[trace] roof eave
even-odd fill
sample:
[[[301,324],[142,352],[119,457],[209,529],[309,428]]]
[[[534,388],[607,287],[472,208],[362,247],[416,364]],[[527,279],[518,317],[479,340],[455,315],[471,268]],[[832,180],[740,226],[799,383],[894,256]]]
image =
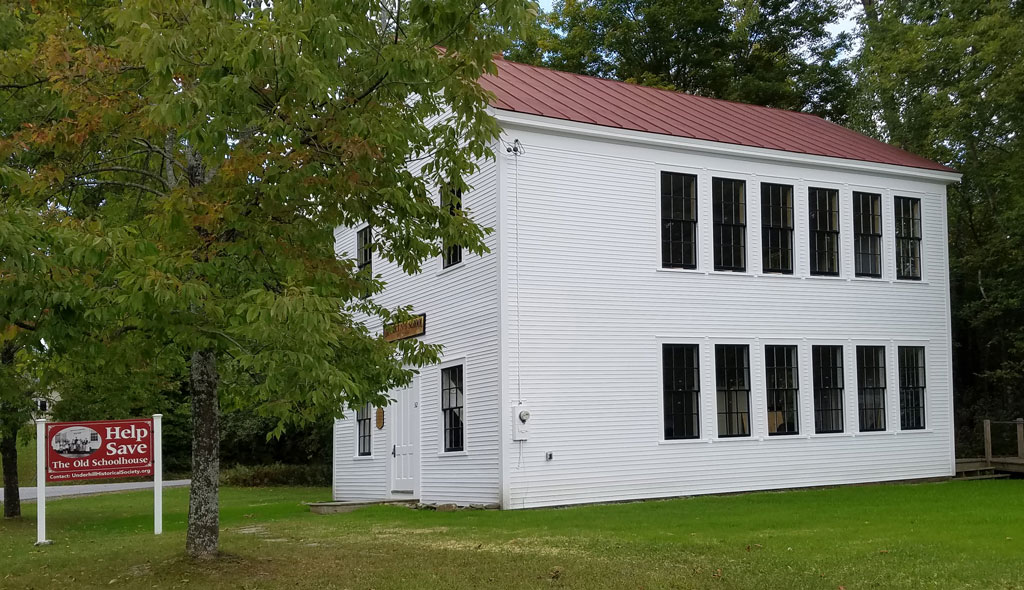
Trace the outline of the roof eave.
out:
[[[605,126],[512,111],[490,106],[489,110],[501,124],[615,141],[644,144],[676,149],[715,153],[764,160],[880,174],[953,183],[960,182],[963,174],[951,169],[944,170],[906,166],[777,150],[690,138]]]

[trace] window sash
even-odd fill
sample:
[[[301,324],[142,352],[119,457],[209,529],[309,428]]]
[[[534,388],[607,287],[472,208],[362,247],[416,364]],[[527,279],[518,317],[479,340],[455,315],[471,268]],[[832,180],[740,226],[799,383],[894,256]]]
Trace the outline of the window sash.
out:
[[[925,414],[925,388],[926,382],[925,359],[925,347],[901,346],[898,350],[901,429],[906,430],[924,429],[926,425]]]
[[[798,354],[796,345],[767,345],[765,349],[766,389],[768,420],[768,431],[770,436],[799,434],[799,412]]]
[[[886,430],[885,409],[886,385],[885,346],[857,346],[858,402],[860,432],[882,431]]]
[[[666,440],[679,439],[695,439],[700,437],[699,410],[700,379],[699,372],[699,347],[695,344],[662,344],[663,364],[664,436]]]
[[[762,258],[762,272],[769,273],[793,274],[794,219],[794,194],[792,185],[761,183]]]
[[[441,406],[443,418],[444,452],[455,452],[464,450],[464,410],[463,369],[462,364],[442,369],[441,374]]]
[[[451,216],[460,216],[462,209],[462,197],[461,190],[452,190],[445,187],[442,191],[442,207],[447,207]],[[442,268],[447,268],[453,266],[462,262],[463,258],[462,246],[445,240],[443,245]]]
[[[372,411],[370,403],[366,403],[365,405],[357,410],[356,418],[357,430],[357,454],[360,456],[367,456],[371,455],[372,448],[371,427],[371,415]]]
[[[894,198],[895,218],[896,250],[896,272],[898,280],[921,280],[922,255],[921,250],[922,233],[921,200],[916,198],[898,196]]]
[[[854,232],[855,276],[880,278],[882,274],[882,229],[881,194],[854,192],[853,197],[854,219]]]
[[[844,395],[843,346],[815,345],[812,349],[812,372],[815,424],[815,432],[819,434],[844,432],[844,419],[843,415]]]
[[[745,181],[732,179],[712,178],[712,189],[714,265],[715,270],[723,271],[742,272],[746,270],[746,200]]]
[[[697,237],[698,229],[697,206],[697,177],[693,175],[667,172],[661,172],[662,187],[661,204],[662,238],[662,266],[666,268],[674,268],[697,269]]]
[[[810,236],[810,271],[812,275],[835,276],[840,275],[840,218],[838,189],[809,188],[808,192],[809,200]]]
[[[720,345],[715,346],[716,356],[716,371],[718,430],[718,437],[744,437],[751,435],[750,418],[750,378],[749,345]]]

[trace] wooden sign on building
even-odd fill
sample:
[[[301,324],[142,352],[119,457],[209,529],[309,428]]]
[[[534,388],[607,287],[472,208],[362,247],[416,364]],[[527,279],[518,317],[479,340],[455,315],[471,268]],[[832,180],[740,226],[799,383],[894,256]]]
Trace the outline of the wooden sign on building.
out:
[[[420,314],[406,321],[385,325],[383,331],[384,339],[388,342],[392,342],[418,336],[425,334],[426,314]]]

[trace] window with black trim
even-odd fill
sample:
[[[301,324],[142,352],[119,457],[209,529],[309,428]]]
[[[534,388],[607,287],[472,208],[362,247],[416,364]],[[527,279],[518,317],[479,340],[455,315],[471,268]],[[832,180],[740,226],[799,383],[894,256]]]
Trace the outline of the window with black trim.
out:
[[[812,366],[815,432],[819,434],[834,433],[842,433],[844,429],[843,407],[844,391],[843,346],[815,345],[812,349]]]
[[[697,265],[697,179],[695,175],[668,172],[661,172],[662,267],[675,268],[696,269]]]
[[[858,346],[856,351],[857,361],[859,425],[861,432],[882,431],[886,430],[885,421],[885,403],[886,389],[885,346]]]
[[[855,276],[880,278],[882,274],[882,229],[881,194],[853,192]]]
[[[367,456],[371,455],[372,444],[371,433],[371,422],[372,408],[369,402],[358,409],[356,414],[357,436],[357,454],[360,456]]]
[[[741,272],[746,271],[746,206],[745,181],[720,178],[712,178],[712,189],[714,265],[715,270]]]
[[[450,215],[455,216],[461,215],[462,205],[462,194],[460,189],[452,190],[448,188],[442,189],[442,207],[447,207]],[[453,266],[462,262],[463,258],[462,246],[446,241],[443,245],[443,260],[442,267],[447,268]]]
[[[906,430],[925,429],[925,348],[914,346],[900,346],[898,350],[901,429]]]
[[[898,196],[894,198],[895,208],[896,264],[897,280],[921,280],[921,252],[922,230],[921,203],[920,198],[902,197]]]
[[[663,344],[663,392],[664,414],[664,436],[666,440],[675,439],[695,439],[700,437],[699,412],[700,379],[699,370],[699,347],[695,344]]]
[[[799,434],[798,403],[799,394],[798,375],[798,360],[797,345],[766,345],[765,351],[766,391],[767,396],[768,430],[769,436]]]
[[[767,273],[793,274],[794,207],[794,186],[768,183],[761,183],[762,262],[762,271]]]
[[[356,247],[357,257],[357,270],[361,273],[365,273],[368,277],[372,277],[372,229],[368,226],[357,232],[357,243]],[[363,299],[369,295],[369,289],[360,295]]]
[[[811,275],[836,276],[840,274],[840,228],[839,195],[837,189],[809,188],[808,192],[809,202],[810,236],[810,271]]]
[[[716,372],[718,433],[718,437],[739,437],[750,436],[750,390],[749,345],[715,345],[716,359]]]
[[[464,450],[464,432],[463,409],[464,400],[463,381],[463,365],[457,365],[441,369],[441,406],[443,417],[444,452],[455,452]]]

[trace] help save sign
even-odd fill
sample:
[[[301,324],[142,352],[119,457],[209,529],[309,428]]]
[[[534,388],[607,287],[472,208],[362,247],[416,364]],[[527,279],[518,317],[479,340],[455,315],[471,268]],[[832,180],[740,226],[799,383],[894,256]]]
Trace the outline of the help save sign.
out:
[[[70,481],[88,479],[152,476],[154,472],[153,453],[153,419],[129,419],[104,421],[52,423],[46,423],[47,445],[47,481]]]

